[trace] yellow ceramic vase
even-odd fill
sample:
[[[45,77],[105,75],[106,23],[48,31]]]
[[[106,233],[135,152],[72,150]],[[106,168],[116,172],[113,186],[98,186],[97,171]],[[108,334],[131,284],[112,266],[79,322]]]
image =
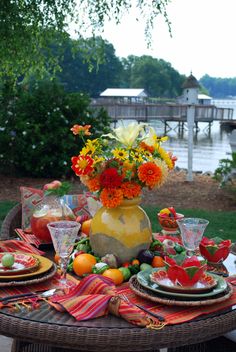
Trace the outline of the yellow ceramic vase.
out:
[[[131,200],[124,200],[121,205],[115,208],[108,208],[104,207],[100,208],[93,218],[91,223],[90,236],[90,244],[95,255],[101,257],[107,254],[113,254],[117,256],[122,263],[123,263],[137,257],[138,254],[141,250],[149,248],[152,238],[152,233],[150,221],[145,211],[139,206],[141,198],[135,198]]]

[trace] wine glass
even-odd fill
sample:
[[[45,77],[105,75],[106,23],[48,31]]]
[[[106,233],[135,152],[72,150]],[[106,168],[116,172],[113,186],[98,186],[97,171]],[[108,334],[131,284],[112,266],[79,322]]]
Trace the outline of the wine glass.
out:
[[[205,229],[209,222],[208,220],[199,218],[184,218],[182,219],[176,220],[180,229],[182,241],[184,246],[187,250],[188,256],[195,255],[195,251],[199,248],[199,245],[202,239]]]
[[[58,254],[60,258],[59,262],[60,270],[60,285],[62,288],[66,288],[69,286],[66,279],[66,274],[69,257],[73,249],[73,246],[78,234],[81,225],[75,221],[66,221],[58,221],[47,224],[48,228],[50,232],[53,244],[55,250]]]

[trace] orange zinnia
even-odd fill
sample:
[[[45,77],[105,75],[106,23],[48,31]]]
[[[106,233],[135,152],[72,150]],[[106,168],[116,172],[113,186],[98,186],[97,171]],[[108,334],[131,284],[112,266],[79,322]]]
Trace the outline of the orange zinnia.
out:
[[[149,151],[152,155],[155,149],[154,146],[151,146],[145,143],[146,142],[141,142],[140,145],[141,148],[148,151]]]
[[[87,135],[87,136],[91,135],[91,131],[90,133],[89,130],[91,127],[91,125],[86,125],[82,126],[82,125],[75,124],[71,129],[71,130],[75,136],[76,135],[80,134],[83,135]]]
[[[157,184],[160,179],[162,175],[162,171],[160,167],[155,164],[151,162],[147,162],[139,166],[138,171],[138,176],[140,180],[148,186],[152,188],[153,187]]]
[[[123,193],[121,189],[108,188],[104,188],[101,193],[100,195],[100,199],[102,203],[105,207],[112,208],[114,208],[121,204],[121,203],[123,199]]]
[[[95,192],[99,190],[100,190],[101,185],[100,184],[100,176],[98,175],[99,176],[95,176],[95,177],[88,180],[87,182],[87,186],[91,192]]]
[[[129,199],[131,199],[135,197],[138,197],[141,193],[141,186],[135,182],[127,181],[128,182],[124,182],[121,186],[121,188],[123,192],[123,196]]]

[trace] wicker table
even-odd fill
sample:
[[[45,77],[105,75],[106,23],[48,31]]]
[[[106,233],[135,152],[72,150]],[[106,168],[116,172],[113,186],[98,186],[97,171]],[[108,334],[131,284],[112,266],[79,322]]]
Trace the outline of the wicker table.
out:
[[[123,352],[140,351],[156,351],[161,348],[167,347],[171,348],[175,346],[174,351],[195,351],[199,350],[206,351],[211,351],[202,347],[203,345],[199,343],[216,338],[232,330],[236,329],[236,310],[231,309],[211,316],[203,316],[190,322],[171,326],[167,326],[160,330],[154,330],[137,327],[128,323],[122,319],[117,318],[110,315],[109,316],[83,322],[78,322],[66,313],[60,313],[42,301],[40,309],[31,311],[9,312],[9,308],[0,310],[0,334],[15,338],[14,339],[13,351],[29,352],[32,351],[48,352],[61,351],[68,352],[72,350],[101,352],[112,351]],[[231,273],[235,270],[235,256],[230,254],[226,263]],[[179,349],[175,347],[190,345],[192,345],[188,348]]]

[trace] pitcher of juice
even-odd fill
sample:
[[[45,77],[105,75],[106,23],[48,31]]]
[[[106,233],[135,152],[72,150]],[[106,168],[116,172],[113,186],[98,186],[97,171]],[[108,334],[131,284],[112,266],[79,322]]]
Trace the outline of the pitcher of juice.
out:
[[[76,218],[73,212],[69,206],[65,203],[63,198],[60,196],[61,192],[50,192],[50,187],[49,189],[46,187],[43,199],[41,203],[36,207],[34,212],[31,218],[31,227],[33,234],[45,244],[52,243],[51,235],[47,227],[47,223],[63,220],[75,220]],[[56,190],[58,188],[52,188]]]

